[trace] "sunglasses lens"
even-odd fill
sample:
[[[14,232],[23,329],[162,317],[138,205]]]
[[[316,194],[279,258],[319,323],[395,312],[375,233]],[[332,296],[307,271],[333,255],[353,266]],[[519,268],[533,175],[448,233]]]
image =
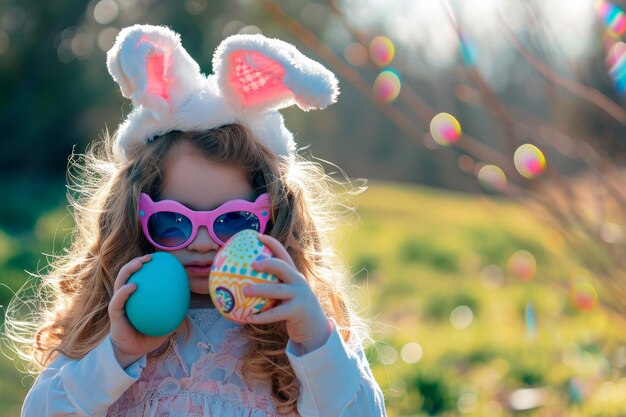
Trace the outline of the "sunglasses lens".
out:
[[[243,230],[250,229],[257,231],[260,231],[260,222],[257,216],[252,213],[244,211],[238,211],[223,214],[216,219],[214,225],[214,231],[216,235],[222,242],[226,242],[231,237],[238,232]]]
[[[175,247],[180,245],[187,241],[191,235],[192,231],[192,223],[187,217],[181,214],[173,212],[159,212],[151,215],[148,221],[148,229],[150,236],[154,242],[164,247]]]

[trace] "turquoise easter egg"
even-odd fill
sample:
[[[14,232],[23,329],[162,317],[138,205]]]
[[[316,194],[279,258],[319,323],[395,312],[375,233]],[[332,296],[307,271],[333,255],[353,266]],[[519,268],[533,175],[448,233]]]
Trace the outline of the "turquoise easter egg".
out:
[[[190,289],[188,279],[184,267],[175,256],[165,252],[157,252],[150,255],[153,257],[129,278],[128,283],[136,283],[137,287],[127,301],[125,307],[127,316],[131,324],[140,332],[150,336],[163,336],[177,329],[184,319],[190,303]]]

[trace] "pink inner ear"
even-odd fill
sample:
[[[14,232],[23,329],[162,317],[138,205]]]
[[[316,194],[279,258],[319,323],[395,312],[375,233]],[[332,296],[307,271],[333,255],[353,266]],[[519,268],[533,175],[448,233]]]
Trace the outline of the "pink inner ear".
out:
[[[147,93],[161,96],[164,100],[169,100],[168,85],[168,81],[164,75],[164,54],[155,54],[150,56],[146,60],[147,84]]]
[[[285,73],[284,68],[274,61],[258,52],[250,51],[237,51],[231,55],[231,67],[232,71],[229,80],[231,86],[241,99],[244,106],[248,106],[263,103],[270,103],[292,95],[292,92],[282,83]]]

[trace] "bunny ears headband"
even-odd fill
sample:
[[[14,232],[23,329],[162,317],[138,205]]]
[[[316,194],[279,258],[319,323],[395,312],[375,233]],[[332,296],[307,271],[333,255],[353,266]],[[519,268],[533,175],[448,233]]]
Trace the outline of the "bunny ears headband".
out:
[[[107,53],[107,66],[110,74],[120,86],[123,96],[132,100],[134,108],[118,129],[114,150],[115,156],[124,161],[132,160],[148,140],[173,130],[206,130],[228,124],[239,123],[245,126],[264,144],[277,155],[289,155],[295,151],[293,136],[286,128],[279,110],[295,104],[304,111],[323,108],[335,102],[339,92],[335,76],[321,64],[303,55],[292,44],[258,35],[234,35],[227,38],[216,49],[212,60],[214,73],[207,76],[201,74],[199,66],[181,45],[180,36],[165,26],[135,25],[121,30],[113,46]]]

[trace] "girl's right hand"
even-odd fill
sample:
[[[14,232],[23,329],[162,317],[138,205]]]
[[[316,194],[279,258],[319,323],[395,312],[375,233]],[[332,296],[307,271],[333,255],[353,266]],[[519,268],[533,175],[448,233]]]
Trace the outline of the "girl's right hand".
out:
[[[130,276],[141,268],[143,264],[151,260],[151,255],[148,254],[141,257],[135,258],[123,266],[120,270],[116,278],[114,285],[114,293],[108,307],[108,312],[110,320],[110,336],[116,358],[122,368],[125,368],[139,359],[148,353],[154,351],[164,343],[171,334],[157,337],[145,335],[134,328],[127,318],[125,308],[125,304],[129,297],[137,289],[137,284],[133,283],[127,283]]]

